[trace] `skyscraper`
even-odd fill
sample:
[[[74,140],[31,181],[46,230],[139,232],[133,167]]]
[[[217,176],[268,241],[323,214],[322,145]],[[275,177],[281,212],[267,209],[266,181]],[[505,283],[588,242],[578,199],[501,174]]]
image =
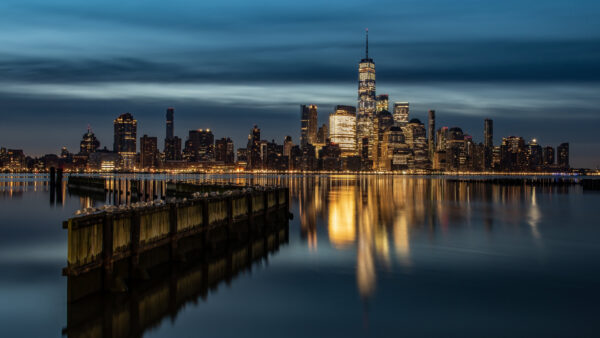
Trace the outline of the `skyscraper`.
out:
[[[146,135],[142,135],[144,136],[140,138],[140,168],[155,168],[158,164],[158,158],[157,137],[150,137]]]
[[[174,136],[174,108],[170,107],[168,107],[166,113],[166,139],[172,139]]]
[[[184,154],[185,159],[192,162],[209,162],[215,160],[214,145],[214,135],[210,129],[200,129],[196,130],[190,130],[188,138],[185,145]]]
[[[124,113],[114,120],[114,141],[113,150],[121,156],[122,161],[121,166],[126,169],[133,168],[137,149],[136,139],[137,131],[137,122],[130,113]]]
[[[318,125],[317,127],[318,120],[317,105],[301,105],[301,145],[312,144],[317,143],[317,133]]]
[[[395,101],[393,110],[394,122],[399,125],[402,126],[407,124],[409,120],[409,103],[407,102],[396,102]]]
[[[356,108],[352,106],[339,105],[335,107],[335,112],[329,115],[329,121],[330,129],[329,134],[331,143],[338,144],[341,151],[341,157],[357,156],[356,120]]]
[[[376,111],[377,113],[383,111],[389,111],[389,95],[387,94],[376,95]]]
[[[488,170],[492,168],[493,158],[493,120],[489,119],[485,119],[484,122],[484,169]]]
[[[547,146],[543,148],[543,164],[546,166],[553,166],[555,162],[555,152],[553,147],[551,146]]]
[[[215,157],[216,161],[222,162],[225,164],[234,164],[234,145],[232,140],[228,137],[226,138],[222,138],[216,141],[215,142]]]
[[[248,137],[247,152],[247,169],[261,169],[263,166],[261,158],[261,134],[260,130],[256,124],[251,131]]]
[[[181,160],[181,139],[174,135],[174,108],[168,107],[166,113],[166,133],[164,145],[165,160],[170,161]]]
[[[80,155],[87,156],[92,153],[96,151],[100,146],[100,142],[97,139],[94,134],[91,130],[92,129],[88,127],[87,133],[84,134],[81,142],[80,143]]]
[[[435,110],[429,110],[428,113],[428,148],[429,158],[431,162],[433,159],[434,154],[435,150]]]
[[[357,137],[359,141],[366,145],[367,154],[360,154],[364,158],[368,158],[373,162],[373,152],[374,136],[373,121],[376,108],[376,96],[375,65],[373,59],[369,58],[368,51],[368,28],[366,32],[365,58],[360,61],[359,66],[358,104],[357,125]],[[364,139],[368,139],[368,142],[365,144]]]
[[[557,163],[560,168],[567,169],[570,167],[569,160],[569,143],[561,143],[557,148]]]

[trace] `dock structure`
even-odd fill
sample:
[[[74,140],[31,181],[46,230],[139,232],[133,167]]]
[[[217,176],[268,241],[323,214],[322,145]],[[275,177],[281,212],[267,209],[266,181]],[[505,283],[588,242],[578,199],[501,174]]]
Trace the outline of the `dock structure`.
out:
[[[193,192],[188,198],[170,199],[166,201],[140,202],[117,207],[109,206],[102,209],[86,210],[81,214],[69,219],[63,223],[63,228],[68,229],[68,248],[67,267],[63,269],[63,274],[74,279],[85,275],[96,274],[95,283],[87,283],[91,290],[69,288],[68,299],[72,301],[99,290],[118,289],[123,287],[119,265],[126,261],[128,271],[127,278],[143,277],[146,273],[140,262],[148,253],[159,249],[167,253],[166,259],[172,261],[182,260],[185,255],[185,239],[199,235],[203,246],[216,246],[220,240],[252,236],[263,231],[255,225],[259,224],[266,225],[274,219],[289,218],[289,188],[271,187],[259,188],[255,187],[207,193]]]

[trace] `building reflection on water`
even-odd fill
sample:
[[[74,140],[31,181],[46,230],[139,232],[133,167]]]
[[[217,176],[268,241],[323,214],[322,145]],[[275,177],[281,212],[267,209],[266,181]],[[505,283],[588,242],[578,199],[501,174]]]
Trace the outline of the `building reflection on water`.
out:
[[[356,277],[359,294],[366,299],[375,292],[378,267],[385,270],[395,263],[408,270],[414,263],[411,254],[411,238],[425,235],[433,243],[435,237],[447,236],[453,229],[479,227],[492,235],[495,222],[511,226],[519,226],[526,222],[530,227],[532,237],[540,244],[543,237],[538,225],[542,217],[537,205],[536,194],[552,192],[565,192],[571,188],[561,187],[506,186],[483,183],[459,182],[436,178],[397,176],[320,176],[291,178],[289,182],[291,194],[300,211],[301,233],[310,250],[316,250],[319,241],[327,241],[336,250],[356,250]],[[326,228],[327,238],[318,238],[319,226]]]

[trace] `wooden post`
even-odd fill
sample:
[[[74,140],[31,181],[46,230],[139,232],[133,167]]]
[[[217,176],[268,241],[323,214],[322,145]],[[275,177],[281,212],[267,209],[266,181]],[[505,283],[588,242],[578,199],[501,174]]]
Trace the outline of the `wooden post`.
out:
[[[170,252],[171,260],[175,260],[177,257],[177,204],[169,204],[169,228],[170,248]]]
[[[105,212],[103,219],[103,229],[102,252],[102,263],[103,267],[104,283],[104,288],[107,289],[111,286],[113,275],[113,216]]]
[[[263,213],[265,220],[265,226],[267,222],[266,222],[268,215],[269,211],[268,202],[268,194],[269,194],[268,190],[264,190],[266,191],[263,191]]]
[[[136,271],[139,266],[140,236],[140,229],[141,217],[139,211],[133,211],[130,215],[131,231],[130,236],[130,242],[131,252],[130,259],[132,271]]]
[[[249,192],[251,193],[246,193],[247,207],[247,220],[250,225],[252,225],[254,221],[253,199],[253,192]]]
[[[203,227],[207,228],[209,225],[209,211],[208,204],[209,200],[205,198],[205,199],[202,200],[202,216],[203,222],[202,220]]]

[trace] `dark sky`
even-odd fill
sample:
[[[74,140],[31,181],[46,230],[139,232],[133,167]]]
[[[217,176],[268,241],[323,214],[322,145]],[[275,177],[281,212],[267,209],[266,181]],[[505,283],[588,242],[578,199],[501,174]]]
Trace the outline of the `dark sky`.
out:
[[[57,153],[63,144],[74,152],[89,123],[104,146],[112,147],[112,119],[124,112],[131,112],[138,121],[138,133],[164,138],[165,107],[176,107],[175,133],[185,140],[188,129],[211,128],[217,138],[231,135],[237,147],[244,146],[251,125],[258,124],[265,138],[281,142],[286,134],[299,141],[299,104],[316,103],[319,107],[319,119],[324,123],[336,104],[357,105],[357,64],[364,54],[364,28],[370,28],[370,54],[376,62],[378,93],[388,93],[391,101],[410,101],[411,115],[425,121],[427,108],[437,110],[438,126],[459,126],[482,142],[483,118],[494,118],[496,144],[503,136],[518,135],[553,146],[570,141],[573,166],[600,167],[600,141],[597,136],[600,120],[600,1],[511,0],[463,1],[432,0],[390,1],[146,1],[2,0],[0,6],[0,100],[3,111],[0,126],[0,146],[23,149],[30,154]]]

